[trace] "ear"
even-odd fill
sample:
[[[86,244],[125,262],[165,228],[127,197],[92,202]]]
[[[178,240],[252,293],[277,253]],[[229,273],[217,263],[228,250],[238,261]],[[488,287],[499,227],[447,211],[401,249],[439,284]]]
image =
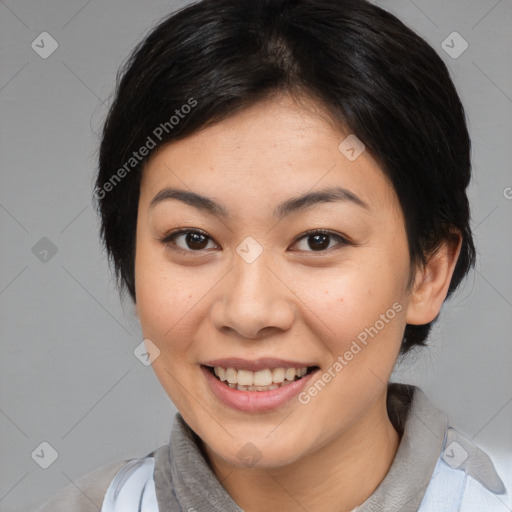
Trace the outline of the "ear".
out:
[[[444,240],[440,247],[428,258],[427,263],[416,270],[414,287],[409,297],[406,319],[406,323],[416,325],[427,324],[436,318],[446,297],[452,276],[461,250],[462,238],[460,232],[456,231],[451,238]]]

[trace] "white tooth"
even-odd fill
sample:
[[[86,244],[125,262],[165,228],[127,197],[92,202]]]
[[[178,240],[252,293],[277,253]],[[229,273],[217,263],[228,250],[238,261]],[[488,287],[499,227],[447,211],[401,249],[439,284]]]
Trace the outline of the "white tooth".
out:
[[[242,370],[238,370],[238,372],[237,381],[239,385],[248,386],[254,385],[253,384],[253,380],[254,374],[252,371],[244,370],[240,369]]]
[[[216,367],[215,370],[216,375],[220,378],[221,381],[226,381],[227,377],[226,376],[226,370],[222,367]]]
[[[268,386],[272,384],[272,374],[269,368],[264,370],[262,370],[255,372],[254,373],[254,380],[253,382],[255,386]]]
[[[274,368],[272,372],[272,381],[275,383],[282,383],[285,379],[285,369],[283,368]]]
[[[261,392],[277,389],[284,386],[293,383],[290,381],[285,381],[281,384],[277,384],[273,383],[267,386],[258,386],[252,385],[248,386],[233,384],[227,384],[231,388],[243,391],[254,392],[254,391]]]
[[[307,368],[305,367],[301,369],[301,376],[302,376],[306,375],[307,371]]]
[[[287,368],[286,371],[285,376],[286,380],[291,381],[293,381],[295,377],[295,368]]]
[[[301,369],[299,368],[298,367],[295,371],[295,375],[299,377],[301,377]]]
[[[237,382],[237,370],[236,370],[233,368],[227,368],[226,371],[226,376],[228,383],[232,384],[236,384]]]

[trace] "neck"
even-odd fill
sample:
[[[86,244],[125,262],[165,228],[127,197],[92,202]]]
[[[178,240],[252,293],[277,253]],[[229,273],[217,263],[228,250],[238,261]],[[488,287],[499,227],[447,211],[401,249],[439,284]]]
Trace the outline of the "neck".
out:
[[[348,512],[365,501],[376,489],[388,472],[398,448],[400,437],[388,417],[386,406],[386,390],[367,413],[347,431],[317,451],[291,464],[277,468],[238,468],[228,464],[205,446],[205,450],[214,473],[235,502],[246,512],[259,512],[263,510],[278,510],[282,512],[291,512],[299,509],[320,512]]]

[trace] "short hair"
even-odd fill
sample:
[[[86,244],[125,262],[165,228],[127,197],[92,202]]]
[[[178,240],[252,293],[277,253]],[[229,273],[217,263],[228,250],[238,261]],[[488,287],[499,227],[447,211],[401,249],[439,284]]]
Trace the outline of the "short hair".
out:
[[[103,127],[94,197],[101,222],[100,237],[114,271],[119,292],[127,290],[135,303],[135,238],[141,173],[145,163],[157,148],[166,143],[184,138],[277,94],[311,99],[325,111],[336,125],[356,135],[379,165],[396,191],[405,220],[411,266],[423,265],[443,241],[452,239],[454,228],[462,234],[462,246],[447,293],[448,298],[475,263],[475,249],[469,223],[470,213],[466,192],[471,172],[471,145],[463,107],[445,64],[433,48],[392,14],[364,0],[202,0],[188,5],[162,20],[136,47],[118,72],[114,98]],[[401,349],[402,355],[415,345],[424,345],[433,322],[423,325],[405,325]]]

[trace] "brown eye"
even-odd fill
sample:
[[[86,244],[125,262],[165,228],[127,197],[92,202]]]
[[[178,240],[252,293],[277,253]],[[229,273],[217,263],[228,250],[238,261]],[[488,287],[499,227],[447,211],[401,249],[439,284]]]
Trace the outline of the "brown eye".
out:
[[[302,241],[306,242],[301,250],[305,250],[307,252],[325,252],[325,250],[331,248],[331,243],[335,238],[340,242],[334,245],[346,245],[349,243],[346,239],[339,235],[328,231],[320,230],[315,231],[309,232],[302,236],[296,243]]]
[[[207,235],[200,231],[194,230],[181,230],[170,234],[163,238],[161,241],[165,246],[172,248],[176,248],[180,250],[192,252],[198,252],[207,248],[208,244],[211,240]]]

